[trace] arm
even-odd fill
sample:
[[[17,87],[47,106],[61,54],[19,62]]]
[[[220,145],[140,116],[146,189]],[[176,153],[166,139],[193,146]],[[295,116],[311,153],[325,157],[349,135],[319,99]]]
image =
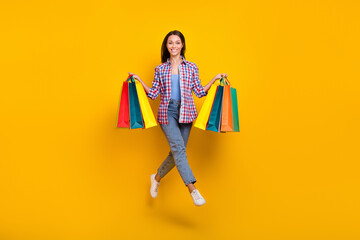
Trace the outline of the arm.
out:
[[[227,78],[227,74],[225,73],[221,74],[217,74],[209,83],[204,86],[202,86],[199,78],[199,70],[197,66],[194,72],[194,85],[193,90],[196,96],[200,98],[207,95],[207,93],[211,86],[216,80],[221,78],[222,76],[226,76]]]
[[[201,84],[201,82],[199,78],[199,70],[197,66],[195,66],[195,69],[193,73],[192,84],[191,82],[193,92],[194,92],[197,97],[200,98],[207,95],[207,91],[205,89]]]
[[[128,73],[129,75],[133,75],[134,79],[138,80],[142,85],[147,95],[150,91],[150,87],[145,84],[139,76],[133,73],[129,72]]]
[[[214,77],[208,84],[204,86],[204,91],[207,93],[211,86],[211,85],[218,79]]]
[[[148,97],[149,97],[153,100],[156,99],[160,92],[160,80],[159,73],[157,69],[157,67],[155,70],[154,79],[152,82],[152,88],[151,88],[145,84],[139,76],[135,74],[129,72],[129,74],[133,75],[134,79],[138,80],[142,85]]]
[[[207,93],[211,86],[216,80],[221,78],[223,76],[227,77],[227,74],[225,73],[221,74],[217,74],[208,84],[204,86],[204,91]]]

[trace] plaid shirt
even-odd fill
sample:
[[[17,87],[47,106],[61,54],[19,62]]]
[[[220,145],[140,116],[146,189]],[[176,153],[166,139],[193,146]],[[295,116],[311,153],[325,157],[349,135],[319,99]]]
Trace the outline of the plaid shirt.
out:
[[[194,121],[197,117],[197,113],[192,93],[192,90],[196,96],[200,98],[207,95],[199,79],[199,70],[196,64],[188,61],[181,55],[182,61],[179,66],[181,101],[179,123],[189,123]],[[168,124],[168,119],[167,112],[170,99],[171,95],[171,72],[172,68],[169,57],[166,62],[156,67],[154,77],[150,91],[147,96],[154,100],[161,92],[161,99],[158,114],[158,122],[161,124]]]

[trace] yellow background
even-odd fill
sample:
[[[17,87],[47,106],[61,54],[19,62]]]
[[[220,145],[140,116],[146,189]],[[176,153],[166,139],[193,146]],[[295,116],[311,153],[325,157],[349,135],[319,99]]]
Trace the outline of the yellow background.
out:
[[[354,0],[334,1],[309,0],[305,1],[226,1],[65,1],[0,1],[1,124],[0,139],[0,240],[31,239],[258,239],[359,239],[360,198],[359,193],[359,55],[360,3]],[[238,94],[241,133],[219,134],[192,128],[187,152],[190,165],[198,181],[196,185],[208,203],[201,207],[195,207],[175,168],[161,181],[158,199],[151,199],[149,175],[154,173],[169,151],[167,143],[159,127],[143,130],[116,129],[116,119],[121,83],[126,79],[128,71],[136,73],[150,86],[156,65],[160,64],[160,47],[165,34],[174,29],[182,31],[186,38],[187,49],[186,58],[199,66],[201,83],[205,84],[216,74],[226,72]],[[150,103],[156,114],[160,98]],[[195,97],[198,111],[204,101]]]

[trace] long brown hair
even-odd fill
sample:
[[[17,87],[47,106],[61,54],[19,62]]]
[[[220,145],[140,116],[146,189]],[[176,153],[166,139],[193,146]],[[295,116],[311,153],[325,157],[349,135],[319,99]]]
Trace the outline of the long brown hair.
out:
[[[168,50],[166,44],[167,46],[167,41],[169,37],[169,36],[174,35],[179,36],[183,45],[183,47],[180,54],[185,58],[185,54],[186,48],[184,35],[179,31],[178,30],[174,30],[174,31],[169,32],[165,37],[162,44],[161,51],[161,59],[162,63],[164,63],[166,62],[169,57],[170,59],[170,54]]]

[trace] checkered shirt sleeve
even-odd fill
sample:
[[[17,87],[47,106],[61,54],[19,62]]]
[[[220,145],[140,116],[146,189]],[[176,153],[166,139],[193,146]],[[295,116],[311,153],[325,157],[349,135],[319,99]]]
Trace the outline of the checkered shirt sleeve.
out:
[[[204,87],[201,84],[199,77],[199,68],[194,64],[195,65],[195,69],[193,73],[193,80],[191,86],[191,87],[193,90],[193,91],[198,98],[200,98],[207,95],[208,94],[204,91]]]
[[[147,96],[153,100],[157,98],[160,92],[160,75],[158,67],[156,67],[155,70],[154,76],[154,80],[152,82],[152,88],[150,88],[150,90]]]

